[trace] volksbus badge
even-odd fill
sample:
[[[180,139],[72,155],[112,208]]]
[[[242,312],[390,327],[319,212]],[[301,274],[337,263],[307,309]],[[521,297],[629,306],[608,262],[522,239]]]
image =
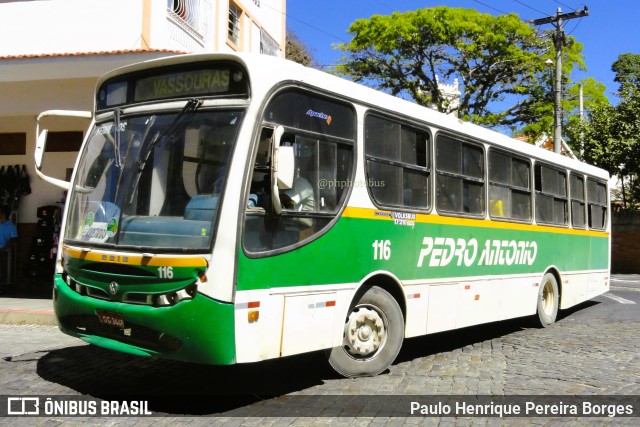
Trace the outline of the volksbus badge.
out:
[[[109,291],[111,294],[112,295],[116,295],[118,291],[119,287],[118,283],[114,281],[110,283],[109,287]]]

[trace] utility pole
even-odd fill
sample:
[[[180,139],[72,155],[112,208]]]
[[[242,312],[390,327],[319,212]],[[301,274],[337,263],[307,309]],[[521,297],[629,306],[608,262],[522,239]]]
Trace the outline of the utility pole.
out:
[[[581,125],[583,124],[584,118],[584,110],[583,89],[583,85],[581,82],[579,85],[579,116]],[[584,160],[584,139],[583,132],[581,129],[580,138],[580,160]]]
[[[560,8],[557,9],[556,15],[534,20],[533,24],[537,26],[549,23],[555,24],[556,30],[556,34],[554,40],[554,44],[556,53],[555,64],[554,99],[554,152],[561,153],[562,127],[562,106],[561,102],[562,98],[562,48],[565,43],[565,35],[562,27],[563,21],[590,15],[586,5],[583,10],[562,14]]]

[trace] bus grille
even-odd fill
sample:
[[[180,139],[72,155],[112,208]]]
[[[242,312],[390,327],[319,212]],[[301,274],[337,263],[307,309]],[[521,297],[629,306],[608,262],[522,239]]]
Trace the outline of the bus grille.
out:
[[[64,328],[68,329],[80,334],[84,334],[93,335],[116,340],[120,342],[152,350],[161,351],[174,351],[179,349],[182,345],[182,341],[177,338],[167,334],[150,328],[127,322],[126,321],[124,330],[115,326],[106,325],[99,322],[97,316],[87,315],[74,315],[72,316],[66,316],[59,319]]]

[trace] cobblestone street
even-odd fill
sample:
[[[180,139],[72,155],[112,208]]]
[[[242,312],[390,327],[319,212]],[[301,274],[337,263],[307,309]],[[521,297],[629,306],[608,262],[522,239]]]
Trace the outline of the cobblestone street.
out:
[[[541,329],[529,328],[525,320],[508,321],[407,340],[396,362],[388,372],[372,378],[342,379],[333,374],[321,352],[254,364],[223,367],[192,365],[120,354],[88,345],[60,333],[55,326],[0,325],[0,386],[8,395],[84,395],[104,399],[116,396],[142,396],[150,401],[150,409],[166,416],[141,418],[17,418],[11,422],[21,425],[50,425],[63,419],[65,424],[138,425],[210,424],[223,425],[387,425],[414,424],[469,425],[500,424],[509,425],[552,424],[571,420],[566,418],[423,418],[400,416],[401,408],[392,414],[365,404],[361,396],[446,395],[490,395],[495,396],[528,395],[633,395],[640,396],[640,322],[629,315],[638,305],[623,305],[599,296],[596,301],[578,306],[551,328]],[[637,425],[635,418],[573,418],[575,425],[594,424]]]

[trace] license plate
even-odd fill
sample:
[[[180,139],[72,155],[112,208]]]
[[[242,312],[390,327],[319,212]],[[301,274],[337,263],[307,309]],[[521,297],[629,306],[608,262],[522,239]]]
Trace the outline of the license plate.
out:
[[[124,316],[118,313],[101,310],[97,310],[96,312],[99,322],[106,325],[119,328],[124,329]]]

